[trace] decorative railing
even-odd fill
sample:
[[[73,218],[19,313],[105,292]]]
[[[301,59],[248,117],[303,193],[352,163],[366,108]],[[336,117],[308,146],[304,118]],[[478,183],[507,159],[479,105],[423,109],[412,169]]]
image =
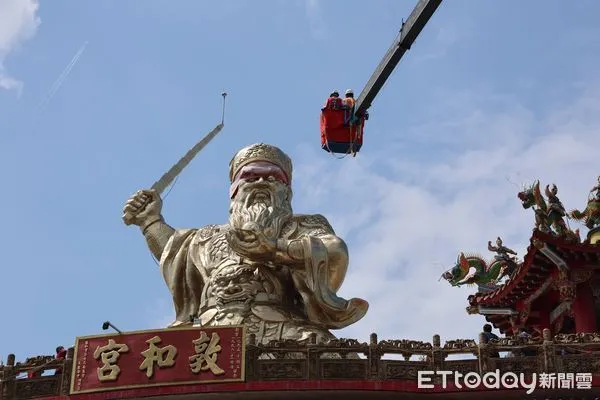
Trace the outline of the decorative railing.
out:
[[[314,338],[303,343],[294,341],[278,341],[265,345],[256,345],[254,336],[250,334],[245,354],[246,372],[246,381],[335,380],[407,381],[416,380],[418,371],[457,371],[462,373],[496,371],[520,373],[552,372],[600,374],[600,333],[560,335],[551,338],[550,331],[544,330],[542,338],[503,338],[493,343],[485,344],[482,336],[478,342],[468,339],[448,340],[442,346],[439,334],[434,336],[431,343],[411,340],[378,340],[376,334],[372,334],[368,344],[354,339],[336,339],[324,344],[316,344]],[[0,366],[0,400],[26,399],[69,394],[73,352],[71,347],[65,360],[55,360],[50,356],[39,356],[15,363],[15,355],[9,355],[6,366]],[[23,374],[50,372],[58,368],[63,371],[57,374],[21,378]],[[467,355],[471,358],[449,359],[456,355]]]

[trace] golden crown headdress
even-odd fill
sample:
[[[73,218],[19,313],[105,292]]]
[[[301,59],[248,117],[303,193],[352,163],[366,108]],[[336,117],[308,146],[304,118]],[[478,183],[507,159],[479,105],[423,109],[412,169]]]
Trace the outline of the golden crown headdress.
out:
[[[292,160],[281,150],[274,146],[262,143],[257,143],[245,147],[239,151],[237,153],[230,162],[230,181],[232,181],[241,168],[253,162],[264,161],[274,164],[281,168],[288,177],[290,183],[292,179]]]

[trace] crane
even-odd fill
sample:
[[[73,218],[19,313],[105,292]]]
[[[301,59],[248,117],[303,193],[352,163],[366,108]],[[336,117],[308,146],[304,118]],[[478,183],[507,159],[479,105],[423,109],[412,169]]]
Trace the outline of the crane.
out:
[[[420,0],[417,4],[405,22],[403,22],[399,33],[370,78],[354,104],[353,110],[335,106],[336,102],[328,100],[327,106],[322,109],[321,118],[321,144],[323,149],[331,153],[350,154],[356,155],[362,145],[364,122],[368,117],[367,111],[389,77],[404,55],[411,47],[416,39],[442,2],[442,0]],[[328,107],[331,103],[334,107]]]

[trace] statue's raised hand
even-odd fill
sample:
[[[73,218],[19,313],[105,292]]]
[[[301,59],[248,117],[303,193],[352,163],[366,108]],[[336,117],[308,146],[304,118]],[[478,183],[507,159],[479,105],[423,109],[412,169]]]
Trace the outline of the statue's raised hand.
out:
[[[232,249],[241,256],[256,261],[271,261],[275,255],[276,251],[277,241],[273,239],[268,238],[260,228],[249,222],[243,229],[239,229],[233,228],[227,232],[226,238]]]
[[[132,225],[142,226],[148,221],[160,217],[162,209],[162,201],[159,194],[154,189],[137,191],[126,203],[123,210],[123,220],[126,225]]]

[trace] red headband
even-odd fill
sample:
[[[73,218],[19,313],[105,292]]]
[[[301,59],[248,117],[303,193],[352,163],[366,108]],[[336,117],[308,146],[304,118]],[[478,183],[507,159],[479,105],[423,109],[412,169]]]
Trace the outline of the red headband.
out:
[[[286,173],[278,166],[272,163],[264,161],[257,161],[248,164],[241,168],[235,176],[230,188],[230,198],[232,198],[236,195],[240,182],[241,181],[272,177],[281,182],[289,186],[289,179]]]

